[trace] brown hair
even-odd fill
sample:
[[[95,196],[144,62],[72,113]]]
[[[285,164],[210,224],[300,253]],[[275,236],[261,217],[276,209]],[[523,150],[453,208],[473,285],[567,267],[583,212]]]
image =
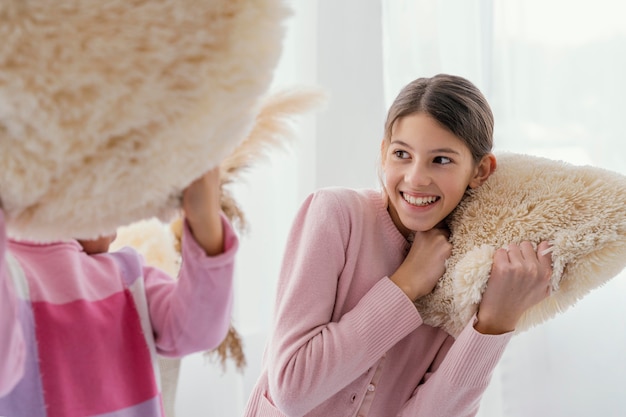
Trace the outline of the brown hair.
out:
[[[383,157],[390,139],[394,123],[403,117],[420,112],[428,114],[436,120],[444,127],[462,140],[468,147],[476,164],[491,151],[493,144],[493,136],[494,118],[490,107],[485,97],[475,85],[463,77],[445,74],[439,74],[430,78],[419,78],[406,85],[400,92],[390,107],[384,129],[384,136],[385,144],[382,149]]]

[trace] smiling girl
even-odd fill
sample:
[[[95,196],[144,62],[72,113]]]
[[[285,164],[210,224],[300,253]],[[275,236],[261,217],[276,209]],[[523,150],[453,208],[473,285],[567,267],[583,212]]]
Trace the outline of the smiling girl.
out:
[[[496,169],[496,157],[492,154],[493,116],[487,101],[472,83],[461,77],[442,74],[413,81],[402,90],[390,108],[381,145],[381,190],[367,189],[325,188],[308,196],[298,213],[289,236],[278,286],[273,335],[266,348],[262,373],[249,400],[245,416],[370,416],[381,417],[398,416],[459,417],[476,415],[483,393],[522,313],[549,295],[551,260],[546,242],[540,242],[535,251],[531,242],[512,244],[495,252],[491,275],[477,313],[456,340],[440,329],[425,325],[413,301],[431,292],[445,271],[445,262],[452,250],[444,220],[460,202],[467,190],[481,186]]]

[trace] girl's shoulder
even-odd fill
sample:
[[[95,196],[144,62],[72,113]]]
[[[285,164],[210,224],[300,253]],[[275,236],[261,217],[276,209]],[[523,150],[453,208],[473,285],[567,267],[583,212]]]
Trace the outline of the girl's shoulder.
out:
[[[334,186],[319,189],[309,195],[304,205],[306,211],[325,218],[325,221],[329,221],[328,215],[334,215],[347,223],[377,221],[375,219],[387,216],[383,194],[379,190],[371,189],[358,189]]]
[[[350,188],[346,187],[333,186],[319,189],[310,194],[309,198],[319,200],[330,204],[335,203],[345,207],[369,207],[377,209],[383,204],[383,198],[382,193],[378,190],[365,188],[361,189]]]

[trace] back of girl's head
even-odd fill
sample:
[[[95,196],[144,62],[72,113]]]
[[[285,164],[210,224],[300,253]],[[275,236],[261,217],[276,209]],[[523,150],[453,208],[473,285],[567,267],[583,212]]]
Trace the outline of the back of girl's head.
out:
[[[392,104],[388,112],[384,133],[386,144],[390,140],[393,127],[395,122],[403,117],[416,113],[425,113],[437,120],[440,124],[462,140],[468,147],[476,162],[491,151],[493,144],[493,136],[494,118],[490,107],[485,97],[475,85],[463,77],[445,74],[441,74],[428,78],[419,78],[406,85],[400,92]]]

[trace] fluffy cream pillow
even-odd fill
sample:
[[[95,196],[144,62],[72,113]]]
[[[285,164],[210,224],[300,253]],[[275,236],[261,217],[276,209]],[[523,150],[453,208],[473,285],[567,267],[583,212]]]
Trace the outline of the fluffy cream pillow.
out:
[[[498,169],[483,186],[475,190],[471,190],[449,219],[453,249],[446,271],[433,293],[418,301],[417,305],[426,324],[441,327],[456,337],[476,311],[490,273],[494,251],[511,242],[548,240],[552,242],[553,257],[552,295],[526,312],[518,324],[517,333],[548,320],[567,309],[592,290],[605,283],[626,267],[626,176],[591,166],[578,166],[558,161],[521,154],[506,153],[497,155]]]
[[[250,131],[261,97],[267,91],[282,49],[283,21],[290,13],[283,0],[78,0],[5,0],[0,3],[0,196],[7,218],[8,233],[15,237],[46,241],[61,238],[90,238],[113,232],[117,227],[155,216],[167,221],[174,214],[183,188],[234,150]]]

